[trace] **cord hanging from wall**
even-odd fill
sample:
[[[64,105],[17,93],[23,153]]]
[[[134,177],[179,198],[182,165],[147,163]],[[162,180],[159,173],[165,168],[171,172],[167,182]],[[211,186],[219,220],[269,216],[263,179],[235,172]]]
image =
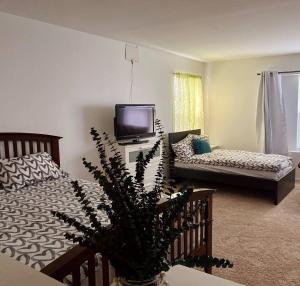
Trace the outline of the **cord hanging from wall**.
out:
[[[126,44],[125,49],[125,59],[131,62],[131,69],[130,82],[130,86],[129,103],[131,104],[133,101],[133,95],[134,77],[134,63],[138,63],[139,61],[139,51],[137,46]]]
[[[132,97],[133,89],[134,73],[134,62],[135,61],[131,60],[131,77],[130,92],[129,103],[132,104],[132,103],[133,95]]]

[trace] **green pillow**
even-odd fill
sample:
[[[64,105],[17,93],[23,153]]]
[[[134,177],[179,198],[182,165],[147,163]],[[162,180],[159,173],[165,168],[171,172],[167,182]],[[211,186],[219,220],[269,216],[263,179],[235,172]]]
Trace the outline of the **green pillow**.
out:
[[[195,154],[200,154],[209,153],[211,152],[211,148],[209,143],[205,140],[200,139],[196,138],[194,139],[192,139],[192,146]]]

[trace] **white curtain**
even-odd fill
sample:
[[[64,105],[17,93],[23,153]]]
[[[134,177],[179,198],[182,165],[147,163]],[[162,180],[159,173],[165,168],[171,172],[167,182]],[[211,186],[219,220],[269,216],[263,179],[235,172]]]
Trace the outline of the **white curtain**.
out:
[[[282,94],[281,81],[281,76],[276,72],[263,72],[262,71],[258,96],[256,126],[259,141],[262,137],[264,140],[264,152],[269,153],[287,155],[288,151],[287,131],[284,102]]]

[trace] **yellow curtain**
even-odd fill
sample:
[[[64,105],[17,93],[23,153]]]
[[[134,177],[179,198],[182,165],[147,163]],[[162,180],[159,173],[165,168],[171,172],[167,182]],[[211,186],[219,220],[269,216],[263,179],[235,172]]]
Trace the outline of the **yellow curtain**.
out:
[[[173,121],[173,126],[175,131],[182,131],[196,129],[204,129],[204,111],[203,90],[202,81],[201,77],[194,75],[183,73],[174,73],[174,88]]]

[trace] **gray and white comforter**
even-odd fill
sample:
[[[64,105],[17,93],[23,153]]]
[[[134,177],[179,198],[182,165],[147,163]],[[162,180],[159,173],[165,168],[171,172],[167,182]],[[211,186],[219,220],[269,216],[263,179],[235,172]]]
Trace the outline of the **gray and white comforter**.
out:
[[[68,231],[76,231],[52,216],[50,210],[58,210],[66,213],[82,222],[86,220],[77,199],[74,194],[70,178],[61,178],[56,180],[48,181],[39,184],[35,186],[26,187],[19,190],[8,192],[0,190],[0,251],[27,265],[39,270],[63,254],[75,244],[65,239],[64,234]],[[97,184],[81,180],[78,182],[83,185],[89,198],[96,204],[99,200],[102,194],[100,187]],[[99,213],[99,217],[103,224],[109,224],[109,220],[103,213]]]
[[[217,149],[210,153],[199,155],[194,155],[189,157],[178,159],[179,162],[191,164],[201,164],[219,166],[231,167],[247,169],[251,170],[266,171],[277,172],[293,165],[292,158],[286,156],[274,154],[267,154],[250,152],[238,150],[233,150]]]

